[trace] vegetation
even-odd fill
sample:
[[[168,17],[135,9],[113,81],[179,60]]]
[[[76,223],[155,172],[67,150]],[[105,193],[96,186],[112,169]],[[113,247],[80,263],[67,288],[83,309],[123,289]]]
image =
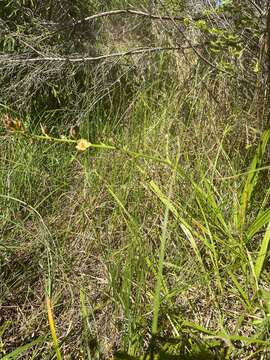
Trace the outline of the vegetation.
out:
[[[1,239],[0,354],[3,359],[267,359],[269,355],[270,308],[269,267],[270,216],[269,157],[269,56],[270,12],[267,1],[224,1],[217,8],[209,1],[197,12],[190,1],[136,1],[114,0],[103,2],[91,0],[62,1],[4,0],[0,6],[0,140],[0,219]]]

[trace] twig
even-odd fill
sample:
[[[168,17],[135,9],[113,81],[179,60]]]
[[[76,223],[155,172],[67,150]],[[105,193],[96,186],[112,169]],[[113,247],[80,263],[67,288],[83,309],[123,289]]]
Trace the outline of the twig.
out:
[[[257,4],[256,3],[256,2],[252,0],[248,0],[248,2],[252,4],[256,9],[259,13],[261,15],[263,15],[263,11],[261,7]]]
[[[64,25],[60,30],[64,29],[71,26],[75,26],[80,24],[100,18],[113,16],[118,15],[124,15],[122,14],[137,16],[146,17],[150,19],[157,20],[163,20],[170,21],[173,19],[169,16],[165,16],[157,15],[142,11],[138,10],[124,9],[120,9],[118,10],[114,10],[98,13],[68,24]],[[188,17],[186,16],[176,16],[172,18],[175,20],[173,21],[183,21]],[[201,15],[197,15],[192,18],[192,20],[198,20],[206,18],[206,16]]]
[[[176,51],[182,49],[190,49],[191,46],[185,46],[181,47],[177,46],[178,47],[162,47],[146,48],[134,49],[123,52],[119,52],[102,55],[94,57],[80,56],[82,57],[47,57],[25,58],[14,58],[0,57],[0,64],[23,64],[39,62],[68,62],[72,63],[89,62],[93,62],[105,59],[137,55],[145,53],[151,53],[165,51]],[[204,46],[200,44],[194,45],[192,47],[202,46]]]

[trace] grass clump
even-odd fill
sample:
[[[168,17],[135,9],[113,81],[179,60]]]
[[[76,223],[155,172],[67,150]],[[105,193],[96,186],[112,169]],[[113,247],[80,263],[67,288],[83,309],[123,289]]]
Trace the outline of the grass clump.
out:
[[[135,97],[131,104],[129,125],[107,134],[108,127],[100,137],[100,142],[92,143],[90,136],[83,149],[77,146],[83,140],[66,137],[58,138],[31,128],[5,135],[1,159],[2,249],[1,265],[3,277],[1,301],[6,312],[3,324],[2,345],[3,355],[21,349],[27,351],[29,357],[46,357],[50,348],[51,357],[53,353],[46,313],[54,308],[53,339],[58,358],[68,356],[80,358],[107,358],[115,354],[116,358],[137,358],[144,353],[161,358],[173,356],[180,358],[224,358],[229,357],[238,358],[247,353],[263,354],[267,349],[268,290],[267,251],[269,239],[268,188],[259,181],[269,169],[265,160],[269,131],[263,133],[249,166],[243,167],[246,157],[241,138],[232,150],[228,145],[230,139],[235,139],[234,129],[240,125],[216,120],[212,104],[205,108],[201,118],[191,117],[187,126],[178,111],[181,86],[169,90],[146,85]],[[260,202],[255,198],[260,183]],[[34,344],[39,335],[43,341]],[[31,349],[21,347],[32,343]],[[44,306],[45,296],[50,307]],[[203,104],[197,103],[197,112]]]
[[[214,77],[211,71],[202,74],[190,50],[183,61],[177,54],[162,53],[129,60],[126,72],[105,73],[110,77],[109,87],[91,88],[82,99],[81,111],[76,107],[75,122],[70,125],[65,116],[59,120],[57,112],[26,113],[1,105],[0,182],[1,274],[0,301],[1,311],[0,334],[0,354],[3,359],[22,358],[35,359],[266,359],[269,355],[269,267],[268,248],[270,236],[269,185],[269,129],[262,129],[256,106],[227,88],[228,81]],[[99,74],[109,68],[108,63],[100,65]],[[158,27],[153,26],[151,36],[157,36]]]

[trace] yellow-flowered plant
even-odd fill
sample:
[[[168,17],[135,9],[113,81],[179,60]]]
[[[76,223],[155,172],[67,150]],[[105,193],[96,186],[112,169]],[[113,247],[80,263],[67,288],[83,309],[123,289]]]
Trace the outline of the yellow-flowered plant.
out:
[[[85,139],[79,139],[77,142],[76,149],[80,151],[84,151],[88,149],[91,145],[91,143]]]

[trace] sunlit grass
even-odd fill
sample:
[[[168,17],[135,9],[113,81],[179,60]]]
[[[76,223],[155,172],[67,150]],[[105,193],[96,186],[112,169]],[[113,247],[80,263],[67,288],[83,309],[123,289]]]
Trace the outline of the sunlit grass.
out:
[[[238,123],[239,107],[231,108],[230,124],[226,123],[226,114],[221,114],[217,104],[212,103],[203,90],[191,87],[185,94],[181,84],[171,84],[146,83],[130,100],[130,109],[117,108],[118,118],[110,124],[99,125],[100,135],[95,126],[88,125],[85,118],[76,137],[26,125],[22,133],[19,128],[11,132],[1,129],[0,179],[1,265],[2,272],[1,301],[5,314],[0,330],[1,344],[1,356],[27,356],[31,358],[53,357],[62,358],[102,359],[111,357],[131,359],[177,356],[181,358],[238,358],[251,355],[268,358],[264,353],[269,345],[269,275],[268,252],[270,219],[267,150],[269,131],[261,133],[247,150],[241,134],[250,130]],[[196,103],[186,104],[189,95]]]

